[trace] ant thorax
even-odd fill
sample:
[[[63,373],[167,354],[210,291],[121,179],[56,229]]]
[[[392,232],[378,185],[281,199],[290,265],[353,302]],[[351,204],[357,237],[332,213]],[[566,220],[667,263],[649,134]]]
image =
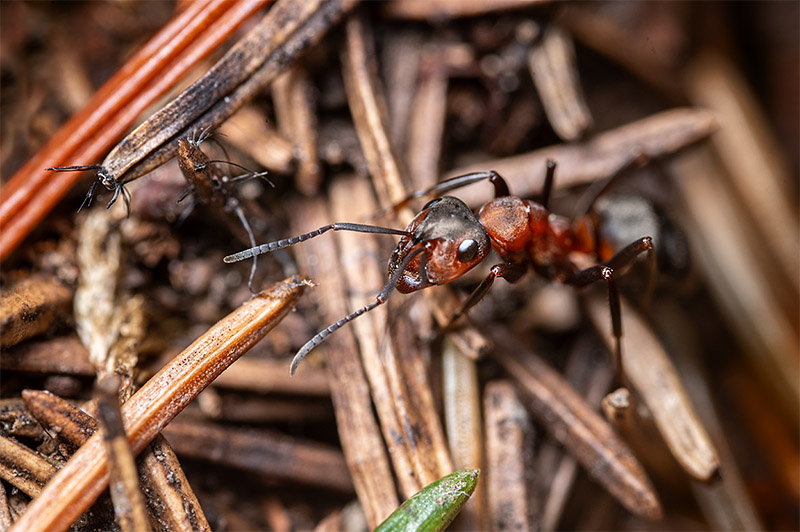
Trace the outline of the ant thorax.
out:
[[[507,262],[528,263],[535,265],[545,265],[558,264],[567,262],[569,254],[575,251],[584,251],[575,249],[576,242],[584,240],[575,238],[572,222],[568,218],[550,213],[542,204],[529,200],[524,200],[515,196],[501,196],[486,203],[478,213],[478,220],[486,229],[491,238],[492,246],[501,258]]]
[[[389,277],[395,274],[405,258],[420,248],[425,250],[408,263],[398,281],[397,290],[402,293],[408,293],[434,285],[445,284],[460,277],[483,260],[491,249],[489,235],[467,205],[457,198],[447,196],[430,201],[405,229],[412,235],[402,237],[389,262]]]

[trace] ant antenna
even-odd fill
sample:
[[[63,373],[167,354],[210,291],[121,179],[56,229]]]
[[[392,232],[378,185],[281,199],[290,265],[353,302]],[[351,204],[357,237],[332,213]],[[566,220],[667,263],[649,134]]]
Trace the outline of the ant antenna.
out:
[[[410,253],[396,269],[381,291],[376,297],[376,301],[356,310],[350,314],[342,318],[319,332],[302,347],[294,357],[290,366],[290,375],[294,375],[299,364],[306,355],[319,345],[332,333],[351,321],[385,303],[408,265],[416,256],[425,251],[425,247],[420,247]]]
[[[319,228],[313,231],[297,236],[268,243],[253,247],[222,258],[225,263],[231,263],[243,260],[259,255],[285,248],[290,246],[313,238],[331,230],[338,231],[348,231],[379,234],[388,234],[402,236],[414,236],[409,231],[370,225],[351,223],[334,223]]]

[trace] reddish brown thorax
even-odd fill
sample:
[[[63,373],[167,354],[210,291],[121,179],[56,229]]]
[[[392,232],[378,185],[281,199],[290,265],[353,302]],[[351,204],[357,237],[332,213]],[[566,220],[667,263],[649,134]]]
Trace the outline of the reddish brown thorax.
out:
[[[485,228],[490,237],[494,249],[504,261],[519,263],[529,262],[540,265],[558,265],[567,263],[569,254],[573,252],[592,253],[594,249],[593,232],[587,219],[581,218],[574,224],[567,218],[549,213],[541,204],[513,196],[503,196],[489,201],[478,212],[478,220]]]

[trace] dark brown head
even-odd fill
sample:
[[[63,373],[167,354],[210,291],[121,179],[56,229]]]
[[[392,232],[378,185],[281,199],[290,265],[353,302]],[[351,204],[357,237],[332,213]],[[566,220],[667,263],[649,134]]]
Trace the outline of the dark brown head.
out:
[[[389,262],[389,277],[401,266],[404,258],[414,251],[422,247],[425,251],[421,253],[407,265],[397,284],[397,290],[403,293],[408,293],[434,285],[446,284],[458,278],[482,261],[491,250],[490,240],[486,231],[466,204],[454,197],[446,196],[430,201],[405,229],[413,235],[402,237]]]

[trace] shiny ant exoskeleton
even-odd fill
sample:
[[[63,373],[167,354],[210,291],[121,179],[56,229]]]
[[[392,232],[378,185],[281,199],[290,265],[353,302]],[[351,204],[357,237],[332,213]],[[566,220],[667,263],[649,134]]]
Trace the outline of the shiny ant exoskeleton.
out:
[[[494,171],[472,173],[443,181],[427,190],[409,196],[401,205],[417,197],[440,194],[487,179],[494,186],[495,198],[484,204],[476,214],[460,199],[446,195],[428,202],[404,230],[350,223],[334,223],[305,234],[251,248],[225,257],[224,262],[230,263],[293,245],[332,230],[339,230],[400,235],[400,240],[389,261],[387,282],[374,301],[346,316],[319,332],[300,349],[292,361],[290,372],[294,373],[300,361],[330,334],[352,320],[384,303],[395,288],[402,293],[410,293],[430,286],[446,284],[460,277],[484,260],[493,248],[503,261],[491,267],[489,274],[470,295],[458,313],[452,317],[445,330],[486,295],[496,278],[502,277],[511,282],[517,281],[530,269],[545,278],[580,287],[602,280],[607,282],[613,332],[616,339],[616,363],[620,370],[620,340],[622,333],[619,297],[614,278],[614,272],[631,264],[641,253],[646,252],[651,272],[655,266],[652,238],[647,236],[636,239],[605,261],[583,269],[576,267],[570,255],[576,253],[592,256],[595,261],[603,259],[599,248],[600,228],[594,226],[590,217],[582,216],[573,221],[548,211],[547,206],[555,172],[555,163],[548,161],[544,189],[539,202],[519,198],[510,194],[504,179]]]

